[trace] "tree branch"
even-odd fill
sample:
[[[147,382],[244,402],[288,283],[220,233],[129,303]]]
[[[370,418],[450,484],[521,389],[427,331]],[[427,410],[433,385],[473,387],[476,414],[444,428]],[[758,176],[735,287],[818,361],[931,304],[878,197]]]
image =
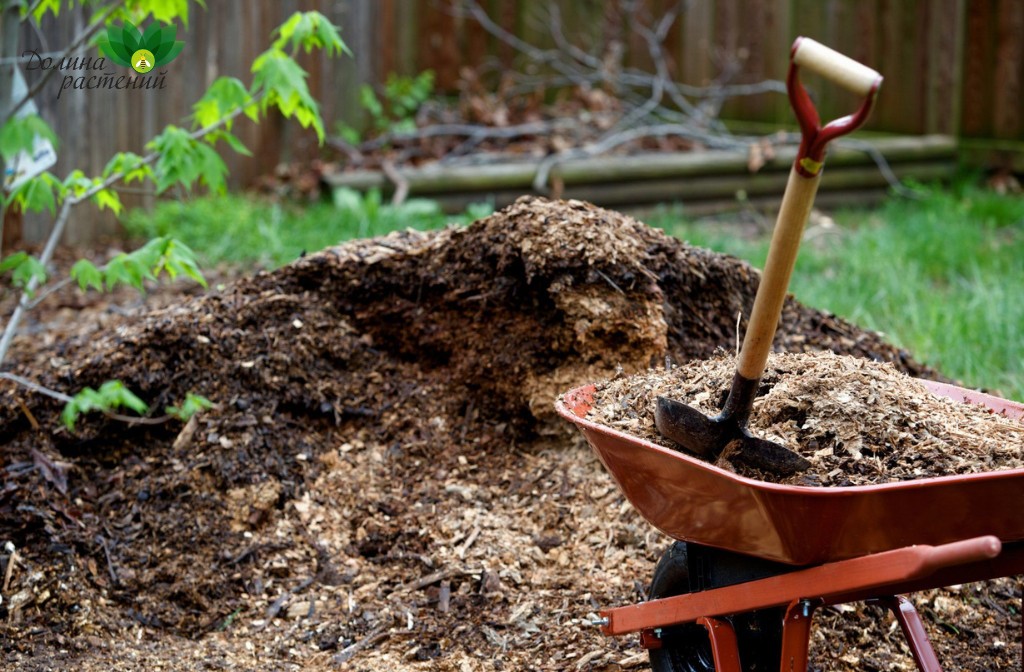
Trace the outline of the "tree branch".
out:
[[[86,201],[125,177],[125,173],[121,171],[112,174],[104,180],[79,194],[66,196],[39,260],[44,267],[48,265],[65,230],[72,207]],[[15,333],[25,313],[33,306],[32,297],[40,283],[34,276],[27,284],[12,315],[5,326],[4,332],[0,338],[0,367],[5,360]],[[258,102],[261,96],[257,96],[213,124],[197,130],[189,135],[190,139],[197,140],[224,126],[242,114],[247,107]],[[140,165],[149,165],[161,155],[157,152],[152,152],[141,159]]]
[[[72,397],[66,394],[45,387],[33,381],[18,375],[8,372],[0,372],[0,378],[8,380],[15,383],[20,386],[65,403],[73,401]]]
[[[20,386],[66,404],[71,402],[75,399],[68,395],[41,385],[31,380],[9,372],[0,372],[0,379],[6,379]],[[111,419],[129,424],[144,425],[154,425],[163,424],[176,418],[171,415],[165,415],[153,418],[137,416],[129,416],[105,410],[104,415]]]

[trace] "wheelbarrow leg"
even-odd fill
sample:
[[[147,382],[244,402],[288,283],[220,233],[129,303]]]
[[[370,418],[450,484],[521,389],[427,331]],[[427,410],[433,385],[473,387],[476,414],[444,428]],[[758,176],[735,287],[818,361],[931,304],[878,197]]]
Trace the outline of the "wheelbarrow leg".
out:
[[[786,611],[784,618],[782,652],[780,670],[787,672],[806,672],[808,664],[808,657],[810,630],[814,611],[822,604],[821,600],[798,599],[791,602]]]
[[[701,617],[696,621],[707,630],[711,646],[714,663],[715,672],[742,672],[739,651],[739,647],[735,631],[731,624],[727,620],[711,617]]]
[[[893,613],[903,632],[918,669],[922,672],[941,672],[941,667],[918,613],[911,602],[903,596],[890,596],[877,599],[873,601],[887,608]]]

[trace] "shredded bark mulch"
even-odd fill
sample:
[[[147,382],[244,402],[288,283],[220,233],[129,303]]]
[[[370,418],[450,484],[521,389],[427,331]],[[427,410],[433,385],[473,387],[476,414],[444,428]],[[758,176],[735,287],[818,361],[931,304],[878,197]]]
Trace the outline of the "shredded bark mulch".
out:
[[[1024,467],[1024,424],[977,405],[960,403],[932,393],[922,383],[888,364],[831,353],[774,354],[770,357],[748,423],[753,434],[783,444],[805,457],[812,464],[806,471],[784,478],[751,468],[726,448],[716,460],[719,466],[752,478],[795,485],[820,486],[854,486]],[[735,371],[735,358],[722,354],[714,358],[616,379],[598,386],[588,418],[666,447],[678,447],[659,434],[653,422],[656,397],[663,396],[686,403],[712,418],[722,407]]]
[[[0,388],[0,653],[15,669],[148,670],[268,669],[439,670],[642,670],[647,659],[633,638],[609,640],[585,623],[600,607],[642,600],[656,560],[669,543],[634,513],[595,458],[551,408],[555,395],[579,384],[649,369],[654,364],[706,358],[735,339],[736,317],[752,302],[759,274],[745,263],[683,244],[630,218],[582,203],[525,199],[466,228],[427,233],[403,232],[328,249],[281,268],[99,327],[86,307],[79,331],[52,343],[30,333],[18,338],[10,368],[53,388],[72,391],[118,378],[159,412],[194,391],[217,404],[187,424],[128,425],[98,417],[83,418],[73,435],[59,425],[60,404],[5,383]],[[953,670],[1010,669],[1019,658],[1019,582],[1004,580],[925,595],[928,625]],[[875,334],[789,299],[775,345],[781,352],[829,351],[885,362],[916,377],[939,376]],[[836,670],[906,669],[909,659],[883,618],[856,606],[853,613],[824,612],[815,642],[815,660]]]

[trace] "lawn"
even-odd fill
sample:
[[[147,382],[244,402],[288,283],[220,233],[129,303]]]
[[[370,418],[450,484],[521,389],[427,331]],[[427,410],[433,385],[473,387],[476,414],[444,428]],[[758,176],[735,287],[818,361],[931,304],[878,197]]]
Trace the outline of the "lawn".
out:
[[[1024,355],[1021,332],[1024,327],[1024,307],[1019,286],[1024,275],[1024,198],[1003,196],[963,183],[948,189],[918,188],[919,199],[894,198],[875,210],[844,210],[824,219],[811,218],[791,284],[791,292],[805,304],[833,312],[861,326],[885,333],[888,338],[965,385],[990,389],[1015,399],[1024,399]],[[767,253],[768,234],[737,233],[736,225],[713,220],[693,222],[680,218],[678,209],[666,208],[646,218],[648,223],[696,244],[744,258],[761,268]]]
[[[1024,314],[1019,285],[1024,275],[1024,198],[994,194],[964,180],[950,188],[916,187],[919,199],[893,198],[877,209],[844,210],[829,217],[811,218],[790,289],[805,304],[832,312],[861,326],[885,333],[888,339],[968,386],[985,388],[1024,401],[1024,361],[1021,336]],[[151,213],[135,211],[124,219],[128,232],[139,237],[172,234],[193,247],[207,264],[224,262],[270,268],[285,264],[303,254],[347,239],[378,235],[400,228],[432,229],[451,221],[466,223],[491,211],[483,204],[458,217],[444,216],[433,202],[414,200],[397,207],[382,202],[380,195],[343,192],[331,203],[303,206],[274,203],[242,195],[163,203]],[[691,242],[763,265],[772,223],[769,217],[757,226],[737,223],[737,218],[688,220],[679,206],[665,206],[642,217],[649,224]]]
[[[191,246],[204,264],[228,263],[270,269],[289,263],[306,252],[312,252],[345,240],[382,235],[395,230],[408,228],[427,230],[442,227],[450,222],[467,223],[492,212],[491,207],[485,204],[473,206],[463,215],[455,217],[444,215],[434,201],[411,199],[398,206],[386,203],[377,191],[363,195],[346,189],[335,194],[334,201],[310,204],[283,203],[241,194],[231,194],[219,197],[203,197],[188,201],[164,201],[151,212],[139,209],[128,213],[122,222],[128,235],[140,238],[171,235]]]

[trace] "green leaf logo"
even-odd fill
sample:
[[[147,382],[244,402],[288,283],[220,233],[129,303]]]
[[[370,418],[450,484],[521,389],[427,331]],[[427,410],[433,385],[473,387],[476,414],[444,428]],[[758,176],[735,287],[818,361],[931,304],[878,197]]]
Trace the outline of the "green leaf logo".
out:
[[[101,36],[98,43],[101,54],[110,59],[115,63],[124,67],[130,67],[142,74],[148,73],[155,68],[168,64],[178,56],[184,46],[184,42],[176,39],[176,26],[172,24],[164,26],[156,22],[151,23],[143,33],[130,22],[126,22],[121,26],[113,25],[109,26],[105,36]]]

